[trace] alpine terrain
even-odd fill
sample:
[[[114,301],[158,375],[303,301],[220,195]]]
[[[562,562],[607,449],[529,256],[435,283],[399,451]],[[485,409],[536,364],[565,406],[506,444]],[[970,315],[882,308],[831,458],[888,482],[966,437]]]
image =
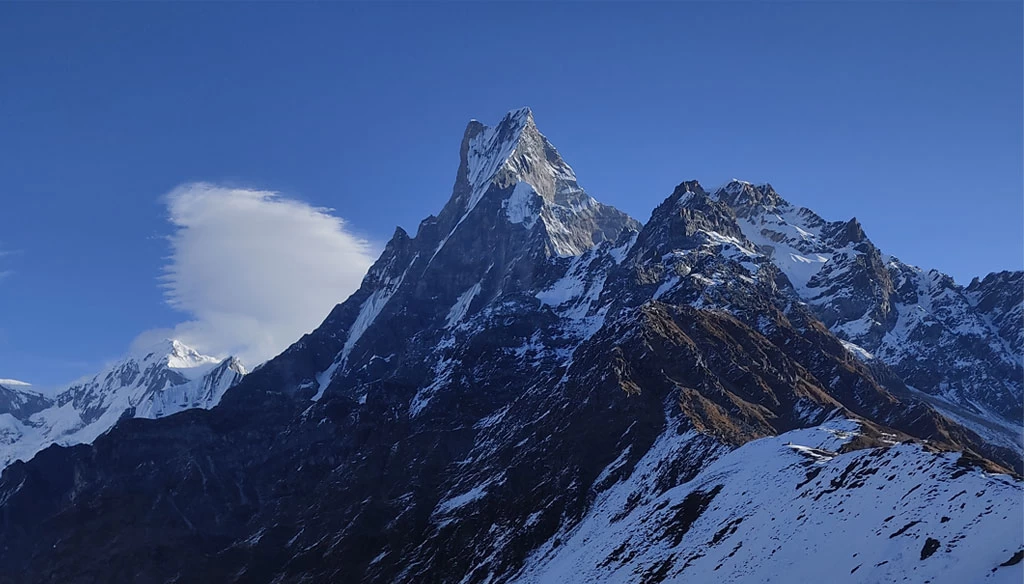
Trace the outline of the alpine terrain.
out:
[[[643,224],[591,198],[524,108],[489,127],[473,120],[465,130],[452,197],[440,212],[423,220],[413,236],[399,227],[355,294],[334,308],[318,328],[229,388],[213,409],[194,408],[155,420],[125,417],[90,444],[50,446],[26,462],[14,462],[0,476],[0,582],[454,582],[1019,582],[1024,578],[1022,512],[1022,273],[992,274],[963,287],[941,273],[914,268],[874,247],[857,220],[831,222],[785,201],[771,186],[734,181],[711,190],[695,181],[682,182]],[[15,419],[51,407],[26,396]],[[76,394],[104,402],[106,387],[96,382]],[[170,412],[169,400],[157,400],[147,411]]]
[[[189,408],[210,408],[217,404],[225,391],[240,380],[246,372],[240,362],[233,358],[222,360],[202,355],[177,340],[167,340],[156,345],[138,350],[90,378],[75,383],[51,396],[34,390],[29,384],[0,379],[0,470],[16,460],[27,460],[51,444],[69,445],[88,443],[111,428],[121,417],[158,418]]]

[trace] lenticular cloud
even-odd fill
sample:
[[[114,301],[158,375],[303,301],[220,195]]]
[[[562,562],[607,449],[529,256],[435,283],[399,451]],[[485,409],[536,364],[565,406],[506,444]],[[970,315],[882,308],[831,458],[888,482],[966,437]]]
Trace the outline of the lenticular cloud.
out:
[[[206,183],[190,183],[174,189],[165,199],[174,233],[170,236],[171,251],[162,277],[169,306],[190,315],[190,319],[174,328],[173,335],[207,353],[238,356],[251,367],[275,355],[318,325],[334,305],[353,293],[372,262],[371,245],[348,231],[345,222],[326,210],[267,191],[223,187]]]

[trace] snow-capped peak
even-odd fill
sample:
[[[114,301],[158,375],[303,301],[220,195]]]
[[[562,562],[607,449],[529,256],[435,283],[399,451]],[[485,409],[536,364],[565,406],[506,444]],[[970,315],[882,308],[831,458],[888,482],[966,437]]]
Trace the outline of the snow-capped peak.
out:
[[[465,162],[471,195],[466,206],[464,219],[489,192],[501,198],[500,204],[509,222],[531,230],[540,222],[548,236],[551,253],[562,256],[576,256],[584,252],[600,239],[593,239],[594,218],[606,214],[606,209],[579,186],[574,171],[537,127],[530,108],[522,108],[508,113],[496,127],[488,128],[477,123],[471,124],[467,132],[469,139]]]
[[[125,358],[118,362],[118,366],[129,361],[135,361],[141,364],[159,364],[177,372],[189,379],[195,379],[204,375],[219,365],[223,360],[203,354],[177,339],[166,338],[152,344],[134,348]]]
[[[9,389],[21,393],[17,396],[0,397],[0,422],[7,425],[0,429],[0,469],[18,459],[26,460],[53,443],[64,445],[88,443],[107,431],[122,417],[160,418],[190,408],[211,408],[219,402],[225,391],[239,381],[246,371],[236,358],[222,360],[203,354],[175,339],[163,339],[156,343],[134,347],[127,355],[90,377],[83,378],[49,397],[31,392],[25,383]]]
[[[732,207],[740,217],[756,213],[755,209],[773,210],[780,208],[788,207],[789,203],[783,199],[769,183],[755,185],[750,182],[734,179],[712,193],[712,198],[720,201]]]
[[[543,226],[546,237],[546,250],[549,255],[570,256],[579,255],[603,240],[615,238],[624,226],[637,229],[639,224],[613,208],[602,205],[588,195],[577,183],[575,173],[536,126],[532,112],[527,107],[508,112],[496,126],[489,127],[473,119],[468,125],[462,142],[460,167],[452,197],[437,219],[442,235],[437,245],[428,257],[430,262],[470,218],[478,215],[492,217],[496,210],[511,225],[519,226],[530,232]]]
[[[562,158],[554,147],[537,128],[532,112],[528,107],[508,112],[496,126],[489,127],[473,120],[467,128],[464,169],[470,192],[463,209],[463,216],[468,215],[495,184],[507,199],[509,195],[505,190],[520,183],[525,183],[547,203],[571,208],[591,206],[597,203],[584,193],[577,183],[574,171]]]
[[[535,129],[532,113],[527,107],[507,113],[498,125],[492,128],[475,121],[470,123],[467,132],[469,140],[466,164],[467,178],[471,188],[471,195],[465,207],[465,214],[470,213],[486,192],[490,183],[497,173],[508,161],[518,146],[524,130],[530,125]]]

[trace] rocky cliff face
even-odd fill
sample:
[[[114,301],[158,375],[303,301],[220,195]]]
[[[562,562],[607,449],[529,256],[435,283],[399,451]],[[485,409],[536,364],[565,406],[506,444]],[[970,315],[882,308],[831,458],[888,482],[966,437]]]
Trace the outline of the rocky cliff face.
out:
[[[16,419],[22,419],[26,418],[50,405],[51,401],[41,393],[33,389],[30,384],[13,380],[1,380],[0,385],[0,411]]]
[[[438,216],[424,219],[414,237],[399,228],[357,292],[331,312],[319,328],[240,381],[213,410],[192,410],[160,420],[124,420],[89,446],[47,449],[28,463],[15,463],[0,477],[0,581],[22,581],[435,582],[678,581],[722,575],[731,580],[761,581],[794,574],[833,581],[1021,579],[1021,483],[991,471],[1020,466],[1020,452],[999,447],[937,411],[906,387],[900,359],[870,356],[900,324],[900,283],[876,284],[892,263],[871,246],[857,223],[829,224],[806,210],[767,212],[787,205],[771,188],[735,183],[709,193],[697,182],[682,183],[643,225],[589,197],[526,110],[517,110],[491,129],[473,121],[466,130],[453,196]],[[963,292],[972,315],[1000,302]],[[858,328],[850,324],[869,317],[881,325]]]
[[[1024,272],[1019,271],[1013,272],[1005,271],[991,274],[982,279],[975,278],[965,290],[971,304],[979,314],[986,318],[998,333],[1000,338],[1006,345],[1006,351],[1018,356],[1024,353],[1024,327],[1020,326],[1024,318]]]

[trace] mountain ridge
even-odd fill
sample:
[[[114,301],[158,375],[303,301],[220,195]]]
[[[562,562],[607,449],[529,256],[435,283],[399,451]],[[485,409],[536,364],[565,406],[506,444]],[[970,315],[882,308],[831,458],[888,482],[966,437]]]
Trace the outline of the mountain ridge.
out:
[[[712,574],[750,583],[786,573],[850,583],[900,576],[946,581],[1017,582],[1024,574],[1012,559],[1024,546],[1019,521],[1024,485],[1006,470],[1021,467],[1020,452],[992,444],[905,389],[905,372],[833,333],[818,313],[844,332],[866,313],[890,319],[872,278],[885,279],[857,222],[809,224],[811,215],[766,216],[757,204],[782,200],[770,187],[736,186],[759,242],[751,242],[734,209],[693,181],[681,183],[642,226],[616,211],[587,215],[595,206],[565,206],[575,230],[554,239],[544,218],[546,178],[561,167],[539,140],[523,150],[495,137],[495,172],[476,188],[461,167],[446,210],[423,221],[414,237],[398,228],[356,293],[335,307],[318,328],[227,390],[218,407],[154,420],[124,419],[90,445],[48,449],[27,463],[14,463],[0,477],[0,581],[95,580],[269,582],[555,582],[558,574],[598,581],[677,582]],[[973,298],[1000,315],[1015,297],[974,288]],[[508,202],[524,182],[536,195],[523,213],[508,213]],[[497,125],[494,137],[527,128],[520,109]],[[793,255],[832,254],[804,278]],[[845,287],[813,277],[833,259],[854,270],[832,273]],[[816,305],[798,294],[787,270],[820,302]],[[485,131],[472,123],[460,150]],[[853,535],[839,545],[823,536],[843,530]],[[885,339],[866,326],[865,338]],[[822,557],[802,562],[806,549]]]
[[[808,209],[794,207],[773,191],[761,197],[770,204],[746,205],[735,196],[752,188],[731,182],[714,195],[733,202],[746,237],[756,246],[769,248],[768,256],[787,274],[801,298],[813,306],[817,316],[840,337],[858,345],[896,370],[907,384],[982,415],[995,415],[1019,426],[1022,398],[1021,342],[1014,338],[1014,314],[1020,316],[1024,302],[1024,286],[1018,285],[1024,272],[1004,272],[986,277],[992,287],[999,287],[985,306],[992,306],[1000,294],[1006,316],[1001,327],[993,326],[983,314],[978,314],[970,289],[956,285],[949,277],[936,270],[922,271],[876,249],[856,219],[845,222],[827,222]],[[934,373],[953,352],[958,362],[941,376]],[[930,361],[925,372],[914,364],[923,357]],[[995,380],[977,371],[999,371]],[[972,390],[968,395],[963,394],[965,385]],[[941,348],[937,351],[929,346],[932,342]],[[991,389],[981,389],[986,385],[998,385]]]
[[[11,387],[0,384],[0,419],[4,427],[0,431],[0,470],[16,460],[27,460],[52,444],[66,446],[91,442],[114,426],[122,417],[159,418],[190,408],[209,408],[217,404],[225,391],[245,374],[245,368],[233,356],[222,360],[203,355],[178,340],[166,339],[148,346],[135,348],[120,359],[106,366],[98,373],[84,377],[55,392],[44,394],[33,391],[28,384]]]

